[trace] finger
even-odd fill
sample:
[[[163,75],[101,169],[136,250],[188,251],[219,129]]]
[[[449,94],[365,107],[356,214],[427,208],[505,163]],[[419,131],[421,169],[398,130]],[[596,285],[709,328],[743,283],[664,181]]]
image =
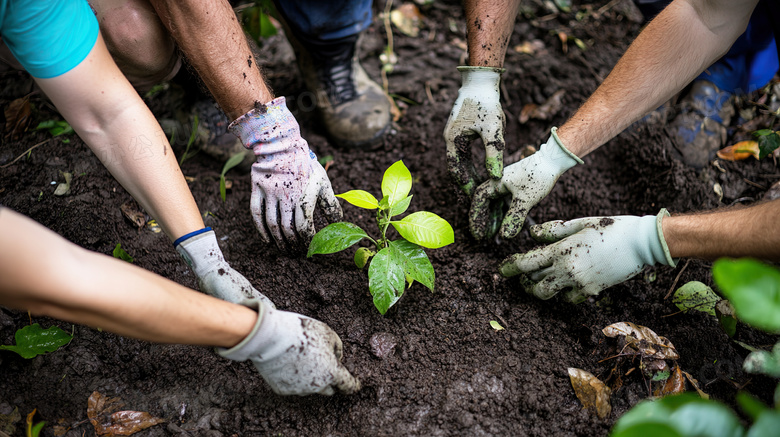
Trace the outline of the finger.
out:
[[[300,202],[296,205],[295,222],[296,229],[301,239],[308,242],[313,236],[315,232],[313,221],[313,216],[316,203],[317,193],[318,192],[311,190],[305,192]]]
[[[512,255],[503,261],[499,268],[500,273],[505,277],[509,277],[524,273],[530,273],[551,266],[553,262],[553,251],[546,247],[531,250],[525,253]]]
[[[530,233],[533,238],[540,242],[550,243],[555,242],[579,232],[587,226],[592,226],[597,224],[604,219],[600,217],[593,218],[585,218],[568,221],[557,220],[548,222],[538,225],[534,225],[530,227]]]
[[[470,230],[475,239],[481,240],[489,237],[491,225],[491,200],[496,198],[500,195],[498,187],[500,183],[493,181],[487,181],[479,186],[474,194],[469,214],[469,224]]]
[[[319,205],[322,209],[328,221],[331,223],[337,222],[342,220],[343,214],[340,204],[335,196],[334,192],[330,183],[322,185],[319,195]]]
[[[486,167],[489,177],[495,179],[500,179],[503,175],[503,152],[505,148],[504,135],[505,122],[503,112],[499,114],[500,124],[497,129],[486,131],[482,133],[482,139],[485,146],[486,156]]]
[[[250,198],[250,210],[257,229],[260,235],[261,240],[266,244],[270,243],[270,237],[266,227],[265,221],[264,206],[265,201],[262,190],[257,186],[255,185]]]
[[[554,272],[554,268],[555,267],[552,266],[544,268],[544,269],[532,272],[528,275],[531,280],[535,283],[540,281],[549,275]]]
[[[502,238],[509,239],[516,237],[522,229],[524,223],[529,210],[534,204],[526,199],[514,197],[511,202],[509,209],[504,217],[501,227],[499,231]]]
[[[270,201],[266,200],[265,207],[265,222],[271,235],[279,248],[283,250],[287,250],[283,239],[279,223],[279,205],[275,198]]]
[[[280,211],[280,225],[282,232],[289,247],[295,247],[298,243],[298,237],[295,231],[294,226],[295,223],[294,216],[295,203],[279,203]]]
[[[472,161],[471,154],[471,141],[476,137],[470,130],[468,133],[460,132],[452,134],[445,133],[445,141],[447,148],[447,160],[449,173],[457,185],[469,196],[471,196],[476,185],[476,170]]]
[[[533,287],[532,291],[535,296],[543,300],[549,299],[563,289],[574,285],[571,279],[565,276],[558,276],[553,274],[546,277],[540,281]]]
[[[334,379],[333,386],[340,392],[344,394],[351,394],[355,393],[361,389],[361,384],[359,380],[353,376],[351,374],[341,363],[337,363],[333,373]]]
[[[576,304],[583,302],[588,299],[589,295],[584,293],[580,289],[574,288],[564,294],[564,300],[571,303]]]

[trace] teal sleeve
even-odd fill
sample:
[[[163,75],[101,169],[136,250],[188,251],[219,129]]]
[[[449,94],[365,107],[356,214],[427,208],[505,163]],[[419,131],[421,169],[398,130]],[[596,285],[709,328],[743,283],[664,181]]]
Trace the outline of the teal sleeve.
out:
[[[33,77],[45,79],[61,75],[71,70],[83,61],[92,49],[97,39],[99,29],[96,17],[86,0],[3,0],[4,6],[0,31],[5,42],[16,58]]]

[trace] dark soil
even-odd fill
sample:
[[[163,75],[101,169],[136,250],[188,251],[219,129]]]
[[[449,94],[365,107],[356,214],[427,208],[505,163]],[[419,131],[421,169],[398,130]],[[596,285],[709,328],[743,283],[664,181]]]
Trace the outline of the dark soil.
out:
[[[86,417],[87,398],[94,391],[124,399],[127,409],[148,411],[169,421],[137,434],[141,436],[327,435],[604,435],[624,411],[648,396],[648,386],[638,370],[624,377],[612,397],[613,413],[603,421],[582,408],[571,387],[566,368],[576,366],[606,379],[615,365],[600,329],[614,322],[628,321],[643,325],[672,340],[680,354],[679,365],[699,380],[714,398],[732,404],[739,385],[769,402],[775,382],[742,372],[741,364],[747,352],[729,340],[711,316],[681,313],[665,296],[686,260],[676,268],[658,267],[651,283],[643,274],[605,291],[595,299],[576,306],[554,299],[544,302],[524,293],[518,281],[500,278],[496,266],[506,256],[535,247],[526,230],[513,241],[475,242],[468,233],[467,202],[448,179],[442,132],[461,81],[455,68],[463,62],[464,20],[459,4],[436,4],[424,11],[426,22],[418,39],[394,34],[399,63],[389,78],[391,92],[420,103],[403,105],[404,114],[381,148],[373,152],[339,151],[327,143],[311,112],[297,111],[306,138],[319,156],[334,155],[329,174],[336,193],[358,188],[378,193],[381,175],[390,164],[402,158],[416,179],[412,209],[438,212],[455,227],[456,243],[429,253],[437,274],[435,294],[415,284],[383,318],[374,307],[367,290],[367,273],[354,267],[350,252],[307,259],[283,254],[260,243],[249,212],[250,176],[229,173],[233,185],[224,204],[219,198],[218,177],[223,164],[200,154],[184,162],[183,170],[208,225],[216,230],[227,260],[282,309],[310,315],[329,324],[344,340],[344,364],[363,381],[363,390],[354,396],[287,398],[274,395],[249,363],[225,361],[208,348],[146,343],[76,325],[74,341],[59,351],[27,361],[9,352],[0,353],[0,415],[17,406],[23,415],[38,408],[37,420],[48,421],[43,435],[52,436],[54,423],[71,428],[67,436],[95,435]],[[676,214],[758,199],[780,173],[772,159],[721,163],[724,173],[711,166],[700,173],[673,159],[673,147],[660,124],[649,124],[619,136],[562,177],[550,195],[529,213],[529,222],[620,214],[656,214],[662,206]],[[547,140],[550,126],[561,124],[608,73],[642,25],[626,1],[580,22],[574,12],[604,7],[603,1],[555,17],[535,2],[524,2],[524,11],[542,18],[518,20],[510,43],[503,89],[508,122],[507,156]],[[80,246],[109,255],[118,241],[139,266],[196,289],[196,280],[163,234],[138,229],[121,215],[119,206],[131,199],[81,141],[71,134],[68,145],[57,138],[0,172],[0,203],[33,218]],[[263,49],[262,65],[275,91],[294,103],[304,89],[281,37],[273,37]],[[377,19],[362,41],[362,57],[369,74],[379,79],[378,55],[384,47],[384,27]],[[564,108],[549,120],[516,121],[525,103],[541,103],[562,88]],[[2,77],[2,105],[30,92],[32,86],[26,73],[6,72]],[[0,148],[0,166],[49,136],[40,130],[15,141],[6,138]],[[29,323],[27,314],[0,308],[0,344],[12,344],[14,331]],[[709,262],[692,260],[677,283],[697,280],[713,285]],[[345,204],[345,219],[372,230],[373,215]],[[737,337],[748,344],[767,346],[776,340],[741,326]],[[39,94],[33,96],[35,123],[58,116]],[[542,40],[545,50],[530,57],[511,48],[532,38]],[[52,195],[65,170],[74,173],[71,193],[63,198]],[[160,116],[170,115],[169,93],[164,93],[148,101]],[[583,52],[571,42],[564,55],[557,31],[580,38],[589,45]],[[70,332],[71,324],[43,318],[33,318],[45,326],[57,325]],[[507,329],[496,333],[488,323],[496,319]],[[716,181],[724,188],[722,203],[712,187]]]

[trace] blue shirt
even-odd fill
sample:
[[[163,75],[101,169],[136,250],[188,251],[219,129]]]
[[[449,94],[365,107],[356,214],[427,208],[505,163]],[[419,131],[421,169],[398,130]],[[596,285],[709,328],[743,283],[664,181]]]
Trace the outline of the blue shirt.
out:
[[[97,39],[99,29],[97,19],[86,0],[0,0],[0,34],[10,50],[16,58],[32,76],[43,79],[59,76],[71,70],[83,61],[92,49]]]

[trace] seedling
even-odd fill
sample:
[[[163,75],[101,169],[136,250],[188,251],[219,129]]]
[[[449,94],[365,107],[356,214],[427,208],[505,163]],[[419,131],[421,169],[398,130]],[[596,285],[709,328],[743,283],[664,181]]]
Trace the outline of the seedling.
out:
[[[413,197],[409,195],[412,185],[412,175],[401,160],[386,169],[381,185],[383,198],[379,201],[371,194],[362,190],[352,190],[337,196],[358,207],[377,211],[377,222],[380,238],[373,239],[361,228],[349,222],[334,223],[317,232],[310,244],[307,256],[334,253],[344,250],[367,238],[374,248],[360,247],[355,254],[354,261],[359,269],[370,263],[368,272],[370,292],[376,307],[382,315],[401,298],[406,282],[410,288],[415,280],[434,292],[435,272],[423,248],[435,249],[454,243],[454,232],[449,223],[437,215],[426,211],[412,213],[399,220],[393,220],[394,216],[405,213]],[[391,225],[403,238],[391,241],[386,234]]]
[[[28,414],[26,421],[26,432],[25,437],[39,437],[41,430],[45,426],[46,422],[44,421],[33,424],[33,419],[38,409],[34,409],[31,413]]]
[[[185,160],[195,155],[198,152],[196,152],[191,155],[189,153],[190,149],[196,138],[198,130],[199,120],[197,114],[195,114],[193,122],[193,127],[185,149],[185,150],[180,159],[179,164],[181,166]],[[175,136],[175,129],[174,134]]]
[[[238,165],[243,161],[244,155],[241,153],[237,153],[230,157],[224,165],[222,171],[220,175],[220,183],[219,187],[221,199],[225,202],[226,200],[226,181],[225,176],[228,171]]]
[[[15,332],[15,341],[16,345],[0,345],[0,350],[6,350],[14,352],[27,359],[34,358],[35,356],[54,351],[67,344],[71,341],[72,335],[55,326],[44,329],[37,323],[23,327]]]
[[[115,258],[120,259],[126,261],[130,263],[133,263],[134,261],[133,257],[127,253],[124,249],[121,248],[121,243],[117,243],[113,251],[113,255]]]
[[[45,129],[54,137],[70,134],[74,132],[73,128],[69,125],[70,124],[66,121],[47,120],[40,123],[36,128],[36,130]],[[66,138],[61,140],[64,143],[69,143],[69,139]]]

